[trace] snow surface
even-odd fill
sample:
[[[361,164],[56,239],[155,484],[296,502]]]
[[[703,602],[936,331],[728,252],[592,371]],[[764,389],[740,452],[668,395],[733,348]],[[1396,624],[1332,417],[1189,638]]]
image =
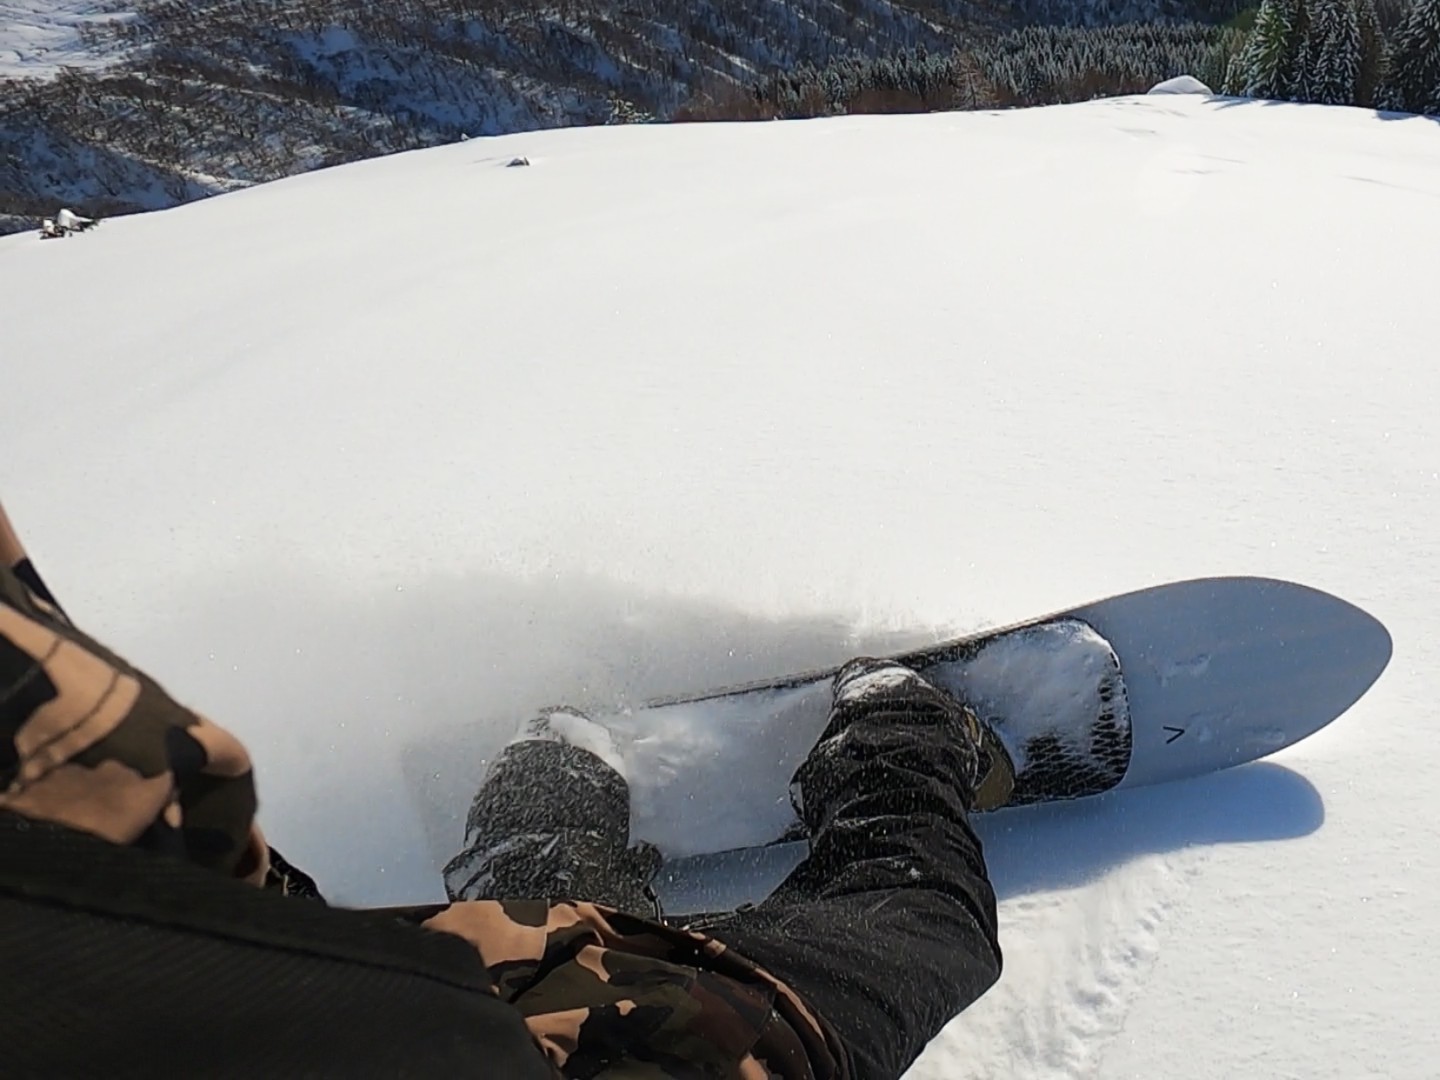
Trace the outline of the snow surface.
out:
[[[0,79],[56,75],[62,68],[93,69],[106,66],[120,59],[120,50],[93,47],[82,40],[80,31],[85,24],[132,18],[134,13],[118,0],[0,0]]]
[[[1344,718],[1275,759],[1200,779],[985,820],[1008,966],[998,987],[944,1031],[911,1077],[1431,1077],[1440,1051],[1440,968],[1426,961],[1439,928],[1434,670],[1440,665],[1440,463],[1435,426],[1440,328],[1440,131],[1433,122],[1335,108],[1144,96],[1039,110],[754,124],[613,127],[526,133],[357,163],[142,217],[118,218],[73,244],[0,237],[0,491],[40,565],[75,618],[247,740],[258,763],[264,825],[278,846],[344,901],[384,903],[437,897],[439,857],[415,811],[414,784],[453,795],[456,844],[475,778],[452,749],[491,754],[535,708],[562,702],[593,709],[825,663],[1177,578],[1241,572],[1299,579],[1358,603],[1387,623],[1397,648],[1387,674]],[[446,206],[440,228],[393,208]]]

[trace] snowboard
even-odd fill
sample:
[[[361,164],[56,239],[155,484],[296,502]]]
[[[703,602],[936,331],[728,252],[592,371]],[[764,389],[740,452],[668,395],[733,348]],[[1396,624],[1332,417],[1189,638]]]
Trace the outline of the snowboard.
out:
[[[1263,758],[1308,737],[1344,713],[1380,677],[1392,654],[1391,636],[1376,618],[1338,597],[1297,583],[1260,577],[1213,577],[1171,583],[1115,596],[893,656],[970,705],[998,734],[1015,760],[1016,784],[1003,808],[1087,797],[1206,774]],[[807,845],[788,798],[787,780],[826,725],[835,667],[649,702],[623,717],[632,790],[632,840],[653,842],[667,857],[654,884],[667,919],[727,910],[763,899],[804,856]],[[743,769],[736,767],[735,746],[751,756]]]

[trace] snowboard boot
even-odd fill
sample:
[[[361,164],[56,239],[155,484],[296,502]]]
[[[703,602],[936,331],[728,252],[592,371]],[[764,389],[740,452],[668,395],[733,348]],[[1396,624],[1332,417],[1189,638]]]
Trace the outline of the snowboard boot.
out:
[[[862,726],[882,737],[883,729],[906,730],[909,739],[944,739],[959,765],[957,780],[966,810],[987,810],[1006,804],[1014,785],[1014,769],[1008,753],[990,728],[981,722],[970,707],[935,687],[914,670],[894,661],[862,657],[846,663],[834,678],[831,718],[810,756],[796,773],[791,795],[802,822],[815,829],[802,804],[829,801],[827,774],[841,772],[827,767],[827,759],[855,755],[848,743],[857,741],[856,726]],[[865,753],[895,753],[895,748],[881,745]]]
[[[447,864],[443,875],[450,900],[499,899],[567,899],[592,902],[644,917],[659,915],[650,882],[660,863],[659,851],[648,845],[629,848],[629,790],[620,757],[607,730],[578,711],[563,707],[541,710],[493,760],[472,803],[466,822],[465,849]]]

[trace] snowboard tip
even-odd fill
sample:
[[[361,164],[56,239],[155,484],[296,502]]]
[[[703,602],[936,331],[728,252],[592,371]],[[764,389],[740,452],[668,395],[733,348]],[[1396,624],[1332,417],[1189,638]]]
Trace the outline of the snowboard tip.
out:
[[[1381,621],[1358,605],[1318,588],[1283,579],[1235,576],[1177,582],[1118,597],[1081,613],[1116,648],[1137,724],[1130,768],[1120,786],[1135,787],[1211,772],[1268,756],[1306,739],[1346,713],[1380,678],[1393,656],[1393,638]]]

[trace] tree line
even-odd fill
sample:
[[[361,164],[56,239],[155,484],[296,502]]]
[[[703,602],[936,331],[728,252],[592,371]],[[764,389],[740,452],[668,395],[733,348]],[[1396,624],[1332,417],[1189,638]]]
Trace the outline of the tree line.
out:
[[[1234,57],[1224,83],[1225,92],[1255,98],[1369,107],[1419,114],[1440,114],[1440,0],[1416,0],[1403,10],[1394,31],[1387,34],[1373,0],[1262,0],[1245,48]]]
[[[1413,0],[1409,4],[1370,0],[1265,0],[1257,7],[1219,24],[1145,22],[1103,27],[1032,26],[936,52],[922,48],[902,50],[885,57],[850,56],[821,65],[806,63],[755,81],[746,87],[705,88],[675,114],[681,120],[796,118],[852,113],[996,108],[1058,104],[1147,91],[1154,83],[1189,73],[1218,92],[1233,96],[1366,107],[1420,114],[1440,114],[1440,0]]]

